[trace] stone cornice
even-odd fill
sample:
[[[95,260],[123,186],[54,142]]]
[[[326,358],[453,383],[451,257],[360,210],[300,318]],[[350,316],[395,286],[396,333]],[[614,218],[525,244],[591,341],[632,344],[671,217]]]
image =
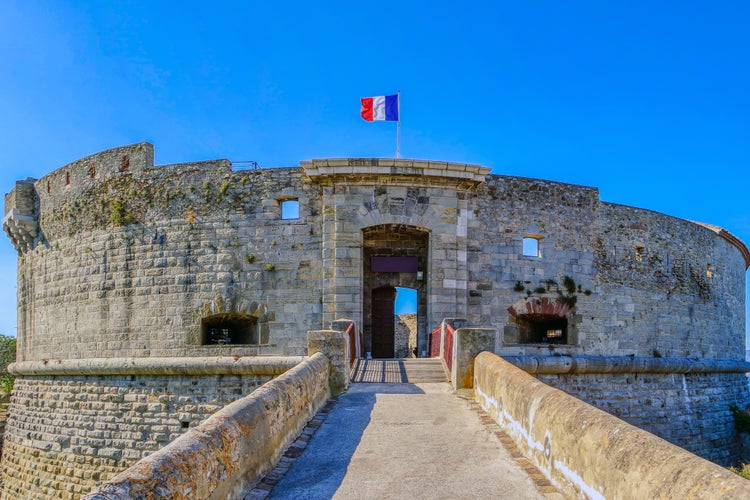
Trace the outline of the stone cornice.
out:
[[[382,158],[341,158],[337,159],[316,159],[301,162],[301,166],[307,176],[315,182],[324,183],[330,182],[335,178],[341,178],[356,184],[366,182],[376,182],[386,184],[423,185],[452,185],[465,188],[472,188],[482,183],[491,169],[483,166],[469,164],[421,160]]]
[[[750,363],[740,360],[711,359],[659,358],[620,356],[522,356],[501,356],[507,361],[530,374],[581,374],[624,373],[745,373],[750,372]]]
[[[204,357],[160,357],[126,358],[58,359],[12,363],[8,367],[8,372],[16,376],[87,375],[175,375],[179,376],[198,375],[279,375],[292,368],[307,358],[303,356],[246,356],[240,357],[226,356]]]

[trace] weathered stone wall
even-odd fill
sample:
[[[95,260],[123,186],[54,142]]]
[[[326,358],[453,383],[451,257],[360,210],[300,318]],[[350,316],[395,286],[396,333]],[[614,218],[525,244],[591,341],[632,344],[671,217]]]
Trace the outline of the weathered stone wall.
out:
[[[475,193],[476,216],[469,224],[469,305],[467,317],[473,325],[496,325],[503,333],[496,349],[500,354],[525,354],[548,353],[550,348],[563,353],[744,359],[744,280],[747,263],[741,249],[718,235],[715,229],[650,211],[600,202],[595,189],[536,180],[493,176]],[[519,344],[515,339],[508,307],[531,300],[557,297],[557,286],[545,294],[534,291],[551,279],[560,286],[564,276],[570,276],[583,290],[576,293],[577,306],[569,328],[575,340],[567,345],[541,345]],[[527,235],[539,237],[541,257],[522,255],[522,238]],[[514,290],[517,283],[521,284],[522,290]]]
[[[713,464],[579,400],[536,379],[493,354],[486,352],[477,357],[474,369],[474,382],[477,400],[482,407],[513,439],[524,455],[557,486],[571,496],[596,499],[613,498],[692,498],[696,499],[745,498],[750,495],[750,482],[717,465]]]
[[[47,365],[48,373],[43,375],[22,375],[12,366],[17,375],[9,408],[2,462],[5,498],[76,498],[189,430],[226,405],[252,392],[260,385],[292,367],[303,358],[258,358],[259,363],[243,363],[233,358],[224,359],[223,370],[219,358],[208,360],[175,358],[138,368],[132,361],[102,360],[98,363],[87,362],[85,366],[92,375],[65,375],[64,370],[75,371],[69,366],[61,368]],[[43,363],[27,363],[28,371],[42,371]],[[132,374],[100,374],[115,370]],[[76,370],[83,373],[82,365]]]
[[[417,314],[401,314],[396,316],[395,321],[395,358],[408,358],[415,357],[414,350],[417,346]]]
[[[321,326],[320,289],[320,201],[315,189],[302,181],[300,169],[259,170],[231,172],[227,161],[149,168],[148,159],[134,159],[141,145],[130,156],[129,171],[117,172],[125,152],[103,153],[61,168],[35,182],[40,200],[40,222],[43,239],[32,250],[19,254],[19,360],[124,356],[182,356],[276,354],[305,354],[304,331]],[[214,313],[244,313],[258,320],[259,345],[200,346],[201,319]],[[281,220],[280,201],[293,197],[300,201],[300,219]],[[89,164],[97,164],[94,177],[89,176]],[[70,184],[65,187],[66,172],[71,172]]]
[[[473,325],[492,326],[502,332],[496,350],[504,354],[534,354],[550,347],[518,343],[518,328],[508,308],[521,308],[530,300],[555,298],[565,275],[580,286],[569,320],[569,342],[554,349],[568,353],[736,358],[743,355],[745,268],[749,257],[744,245],[719,236],[720,230],[649,211],[600,202],[597,189],[532,179],[485,175],[487,170],[476,166],[405,160],[313,160],[298,168],[234,171],[226,160],[153,167],[153,149],[148,143],[102,152],[61,168],[34,182],[40,231],[32,250],[19,247],[19,360],[121,356],[211,356],[218,346],[201,346],[201,319],[215,313],[241,313],[257,321],[257,344],[223,346],[232,354],[305,354],[305,331],[328,326],[334,319],[347,316],[363,326],[367,345],[369,293],[376,284],[418,287],[418,345],[426,351],[427,333],[445,317],[466,317]],[[409,255],[409,248],[417,244],[422,278],[368,274],[364,233],[376,232],[385,243],[389,235],[421,235],[419,244],[398,240],[398,255]],[[300,218],[282,221],[280,203],[291,198],[299,201]],[[525,235],[539,239],[540,256],[523,256],[522,242]],[[19,187],[5,199],[11,206],[28,197],[25,184],[19,199]]]
[[[85,498],[94,499],[150,498],[154,493],[163,498],[238,498],[275,465],[290,442],[297,437],[305,425],[325,403],[329,396],[329,359],[321,352],[316,354],[248,396],[228,405],[194,429],[188,432],[154,454],[150,455],[108,482],[101,485]]]
[[[703,359],[606,356],[587,356],[505,356],[504,359],[548,384],[577,397],[630,423],[646,430],[703,457],[724,465],[737,464],[744,451],[738,440],[730,405],[744,406],[750,391],[745,373],[750,367],[745,361]]]
[[[731,360],[744,360],[746,250],[713,228],[646,210],[600,202],[595,189],[528,179],[492,177],[476,192],[477,216],[469,225],[469,305],[466,318],[474,325],[495,325],[500,332],[494,351],[504,356],[525,355],[605,356]],[[655,375],[601,373],[584,375],[559,374],[543,380],[711,460],[726,463],[736,459],[735,434],[729,404],[747,405],[750,400],[745,376],[709,373],[700,375],[665,374]],[[568,317],[569,342],[563,345],[520,343],[509,306],[525,310],[527,302],[556,301],[564,276],[569,276],[582,288],[575,293],[575,308]],[[522,255],[522,239],[527,235],[539,238],[539,257]],[[547,279],[556,282],[549,291],[538,293],[536,287],[547,288]],[[664,391],[674,397],[656,397],[651,391]]]
[[[741,449],[729,405],[734,404],[742,407],[748,401],[747,376],[743,373],[701,373],[683,374],[631,373],[619,374],[536,375],[538,379],[551,386],[562,390],[637,427],[641,428],[702,457],[724,465],[736,465]]]
[[[494,325],[503,333],[509,322],[508,308],[518,301],[526,299],[525,289],[532,291],[550,279],[560,283],[563,276],[570,276],[583,286],[594,290],[597,271],[594,266],[594,244],[600,203],[597,189],[532,179],[498,176],[490,176],[472,197],[473,215],[469,222],[466,259],[469,275],[467,290],[469,306],[465,313],[456,316],[465,317],[474,325]],[[523,255],[522,243],[525,236],[538,237],[541,257]],[[519,293],[513,289],[519,281],[524,287]],[[587,299],[583,296],[578,299],[582,308]]]

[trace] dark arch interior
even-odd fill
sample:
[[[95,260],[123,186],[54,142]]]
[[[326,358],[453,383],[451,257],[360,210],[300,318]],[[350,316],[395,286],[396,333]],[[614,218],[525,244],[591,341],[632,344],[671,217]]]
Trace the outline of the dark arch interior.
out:
[[[566,344],[568,337],[568,322],[566,318],[557,316],[532,314],[520,315],[516,320],[519,330],[519,343],[526,343]]]
[[[203,318],[201,322],[201,345],[250,344],[258,344],[257,319],[246,314],[226,313]]]

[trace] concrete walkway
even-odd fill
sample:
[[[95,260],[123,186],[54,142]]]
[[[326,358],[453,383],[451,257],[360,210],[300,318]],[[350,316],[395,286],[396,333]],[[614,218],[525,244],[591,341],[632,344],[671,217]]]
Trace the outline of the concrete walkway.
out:
[[[379,383],[356,383],[342,395],[296,461],[271,491],[270,498],[285,499],[467,499],[490,498],[535,499],[545,498],[524,469],[515,461],[466,400],[454,395],[448,383],[389,384]],[[255,494],[245,498],[258,498]]]

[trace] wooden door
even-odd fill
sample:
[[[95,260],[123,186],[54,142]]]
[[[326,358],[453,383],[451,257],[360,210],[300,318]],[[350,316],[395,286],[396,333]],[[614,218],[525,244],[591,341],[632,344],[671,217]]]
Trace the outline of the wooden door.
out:
[[[373,358],[393,358],[394,354],[394,340],[395,300],[397,292],[394,287],[383,287],[372,290],[372,354]]]

